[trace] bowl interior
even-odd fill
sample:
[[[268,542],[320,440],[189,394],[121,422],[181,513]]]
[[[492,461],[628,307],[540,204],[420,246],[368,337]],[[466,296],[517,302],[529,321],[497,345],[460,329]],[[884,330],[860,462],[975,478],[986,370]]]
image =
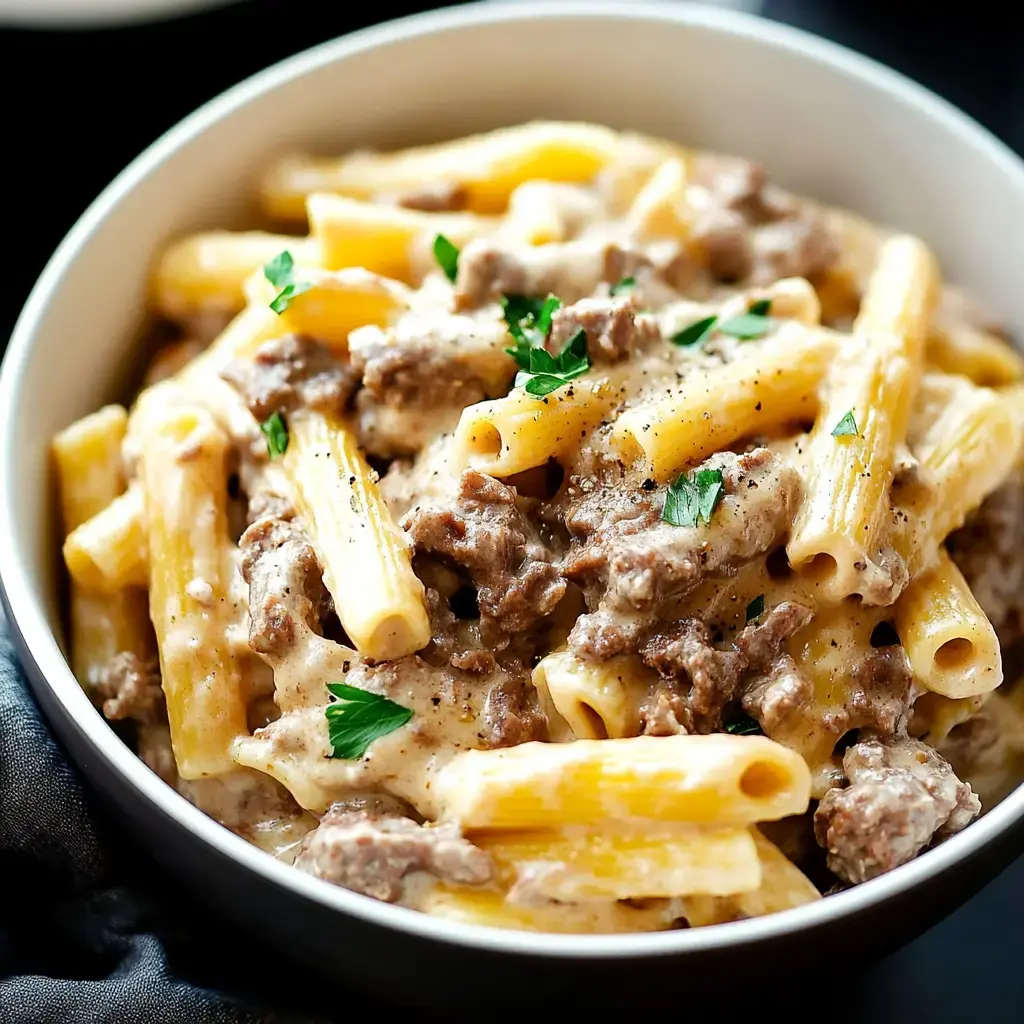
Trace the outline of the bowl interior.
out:
[[[131,346],[142,322],[149,262],[171,236],[197,229],[254,223],[249,201],[257,174],[274,154],[297,147],[330,154],[365,145],[391,146],[439,139],[534,118],[590,120],[761,160],[776,180],[798,192],[853,208],[876,220],[917,233],[935,247],[948,277],[972,288],[1017,332],[1024,332],[1024,292],[1016,280],[1024,259],[1024,213],[1024,169],[1008,151],[955,111],[910,83],[838,48],[756,19],[681,5],[636,4],[579,9],[573,5],[485,5],[434,14],[379,28],[312,50],[251,80],[210,105],[165,137],[118,179],[82,220],[43,276],[15,332],[0,384],[3,431],[0,556],[8,598],[20,629],[62,701],[75,686],[65,667],[40,650],[62,635],[48,446],[53,433],[106,400],[124,397],[125,382],[136,370]],[[952,857],[959,837],[928,857]]]

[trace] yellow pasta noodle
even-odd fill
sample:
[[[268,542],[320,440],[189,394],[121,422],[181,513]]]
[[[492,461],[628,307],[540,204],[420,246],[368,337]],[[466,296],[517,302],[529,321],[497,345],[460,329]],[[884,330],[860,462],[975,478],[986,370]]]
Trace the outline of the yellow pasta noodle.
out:
[[[467,887],[439,886],[426,895],[421,907],[429,914],[455,922],[507,929],[564,934],[606,934],[657,931],[670,928],[681,912],[676,904],[667,904],[660,900],[652,907],[637,907],[618,902],[597,902],[573,905],[569,904],[543,903],[535,905],[510,903],[501,891]]]
[[[412,246],[419,240],[432,241],[440,233],[459,248],[472,239],[497,231],[498,221],[464,213],[432,213],[374,204],[335,195],[314,194],[308,200],[310,230],[320,243],[324,265],[332,271],[356,266],[386,277],[408,282],[413,280]]]
[[[613,826],[591,831],[576,829],[523,832],[493,832],[474,837],[475,843],[492,855],[500,875],[514,880],[508,898],[514,902],[534,902],[542,898],[570,903],[616,899],[672,897],[695,894],[724,895],[756,890],[761,885],[761,866],[750,830],[740,827],[663,826],[659,828],[621,829]]]
[[[961,572],[946,552],[941,549],[936,565],[916,576],[895,606],[896,628],[918,681],[929,690],[950,698],[964,698],[988,692],[999,686],[1003,678],[1001,653],[994,629],[972,594]]]
[[[1012,384],[1024,378],[1024,360],[1009,343],[991,334],[962,325],[940,325],[936,324],[928,335],[926,356],[929,367],[951,374],[961,374],[981,386],[997,387]]]
[[[413,573],[406,544],[390,517],[377,486],[376,476],[360,453],[353,438],[342,424],[310,410],[290,418],[290,439],[283,466],[294,490],[294,499],[324,567],[324,579],[344,628],[361,655],[378,660],[397,658],[423,648],[430,639],[430,626],[424,602],[423,585]]]
[[[166,699],[172,746],[180,775],[187,780],[234,771],[230,750],[234,738],[247,732],[241,673],[229,643],[228,628],[236,614],[228,593],[233,566],[228,556],[226,438],[209,414],[199,408],[173,407],[148,421],[140,473],[143,488],[151,563],[150,576],[150,608],[159,648],[162,683]]]
[[[762,879],[760,886],[755,891],[722,897],[706,896],[690,896],[682,900],[683,915],[692,928],[770,914],[794,908],[821,899],[820,894],[808,878],[772,843],[757,828],[751,829],[761,863]]]
[[[143,509],[143,496],[140,487],[133,486],[113,500],[102,510],[73,530],[65,540],[63,551],[65,563],[76,582],[90,589],[112,591],[128,586],[145,586],[148,581],[148,558]]]
[[[640,730],[639,706],[642,695],[647,692],[653,673],[646,669],[636,656],[618,656],[601,663],[584,662],[569,651],[560,651],[548,655],[534,668],[533,681],[536,689],[544,694],[556,711],[568,724],[577,739],[619,738],[637,735]]]
[[[311,287],[292,299],[279,315],[281,332],[301,334],[313,337],[344,353],[349,334],[356,329],[365,325],[385,326],[394,315],[408,307],[409,290],[402,284],[357,267],[331,272],[308,266],[296,266],[293,279]],[[280,290],[270,283],[261,269],[247,279],[244,292],[253,306],[268,306]]]
[[[470,829],[517,829],[597,824],[607,820],[739,824],[773,819],[805,810],[810,794],[810,775],[801,756],[763,737],[718,734],[707,736],[639,737],[554,744],[525,743],[513,748],[459,753],[439,774],[435,794],[447,817]]]
[[[745,436],[775,429],[786,423],[812,420],[818,410],[818,387],[835,353],[834,342],[827,334],[810,331],[794,323],[782,322],[773,335],[754,353],[713,370],[696,372],[682,381],[675,394],[652,405],[641,404],[625,412],[615,421],[611,440],[625,461],[643,458],[650,476],[665,482],[689,463],[697,461]]]
[[[814,561],[819,581],[835,600],[856,593],[871,603],[889,604],[899,592],[893,580],[878,563],[877,540],[885,520],[897,446],[905,441],[909,412],[922,368],[923,339],[939,281],[933,256],[918,240],[900,235],[884,245],[854,329],[856,333],[833,364],[827,381],[828,399],[811,435],[805,496],[795,521],[786,552],[795,567]]]
[[[153,301],[157,312],[171,318],[180,318],[211,309],[237,313],[246,305],[243,286],[248,277],[283,251],[289,250],[297,263],[314,266],[319,262],[319,244],[312,239],[279,235],[263,232],[234,232],[216,231],[188,236],[175,243],[164,252],[155,269],[153,280]]]
[[[505,397],[475,404],[464,409],[455,433],[452,460],[453,467],[470,466],[482,472],[498,477],[509,476],[546,463],[551,459],[568,461],[578,450],[587,434],[599,424],[618,399],[618,391],[608,383],[575,381],[541,398],[535,397],[518,388]]]
[[[690,215],[686,203],[686,167],[680,158],[671,158],[663,163],[654,173],[636,197],[626,217],[627,230],[639,239],[665,238],[684,238],[688,232]]]
[[[72,424],[53,439],[53,449],[59,477],[63,529],[66,535],[99,514],[123,491],[124,479],[120,450],[126,432],[127,414],[122,406],[110,405]],[[136,591],[98,592],[73,581],[70,600],[71,665],[76,676],[88,689],[98,685],[111,658],[120,651],[129,651],[141,657],[149,655],[151,643],[145,595]]]
[[[367,199],[375,196],[416,194],[431,185],[456,185],[465,190],[465,208],[480,213],[498,213],[505,209],[511,191],[528,180],[587,182],[616,156],[619,140],[616,132],[594,125],[552,122],[536,122],[443,143],[401,150],[392,153],[358,152],[339,159],[288,157],[273,167],[262,183],[263,206],[271,216],[288,219],[301,219],[306,196],[316,191]]]

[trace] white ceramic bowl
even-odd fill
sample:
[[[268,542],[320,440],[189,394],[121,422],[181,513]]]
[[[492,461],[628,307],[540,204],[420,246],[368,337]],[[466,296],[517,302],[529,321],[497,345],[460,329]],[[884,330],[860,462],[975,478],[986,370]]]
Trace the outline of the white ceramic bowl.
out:
[[[29,28],[51,28],[58,29],[119,26],[178,16],[238,0],[0,0],[0,25],[11,24]]]
[[[553,991],[601,1004],[671,1001],[706,986],[709,975],[792,977],[795,965],[831,964],[839,947],[869,955],[894,946],[933,923],[994,875],[1022,846],[1023,789],[959,835],[901,869],[860,887],[784,914],[705,929],[622,936],[537,935],[458,926],[364,898],[281,865],[215,824],[157,779],[117,738],[78,688],[61,651],[60,585],[47,452],[52,433],[122,391],[132,366],[132,339],[142,319],[147,262],[168,238],[185,230],[245,223],[247,188],[275,152],[298,146],[329,152],[369,143],[385,146],[431,140],[534,118],[588,119],[760,159],[784,185],[918,233],[936,248],[950,277],[976,289],[1018,333],[1024,331],[1024,165],[967,117],[904,78],[832,44],[756,18],[696,5],[486,4],[416,16],[328,43],[265,71],[210,103],[163,137],[114,181],[79,221],[46,268],[17,325],[0,376],[0,559],[6,607],[38,699],[88,778],[121,810],[155,855],[223,909],[310,963],[393,996],[469,1006],[535,1005]]]

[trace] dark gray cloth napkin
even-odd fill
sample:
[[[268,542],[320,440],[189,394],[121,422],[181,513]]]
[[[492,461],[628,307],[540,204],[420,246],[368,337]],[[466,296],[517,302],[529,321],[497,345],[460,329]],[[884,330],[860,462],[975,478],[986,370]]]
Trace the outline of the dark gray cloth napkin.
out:
[[[275,978],[287,977],[278,956],[234,934],[181,890],[108,819],[50,731],[28,689],[0,613],[0,877],[4,882],[0,907],[0,1023],[9,1024],[298,1024],[314,1018],[274,1013],[268,1004],[294,1009],[317,984],[295,975],[284,993],[272,991]],[[235,962],[230,951],[245,951]]]

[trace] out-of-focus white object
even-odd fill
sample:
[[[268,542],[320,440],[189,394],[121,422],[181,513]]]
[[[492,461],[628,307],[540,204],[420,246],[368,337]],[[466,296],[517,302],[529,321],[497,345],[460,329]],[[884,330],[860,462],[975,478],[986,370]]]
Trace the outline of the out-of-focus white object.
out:
[[[0,0],[0,25],[61,28],[114,26],[170,17],[239,1],[235,0]]]
[[[677,3],[698,3],[709,6],[757,14],[761,12],[764,5],[763,0],[672,0]],[[519,0],[519,2],[529,2],[529,0]],[[587,0],[577,0],[577,2],[587,2]],[[5,1],[0,0],[0,6]]]

